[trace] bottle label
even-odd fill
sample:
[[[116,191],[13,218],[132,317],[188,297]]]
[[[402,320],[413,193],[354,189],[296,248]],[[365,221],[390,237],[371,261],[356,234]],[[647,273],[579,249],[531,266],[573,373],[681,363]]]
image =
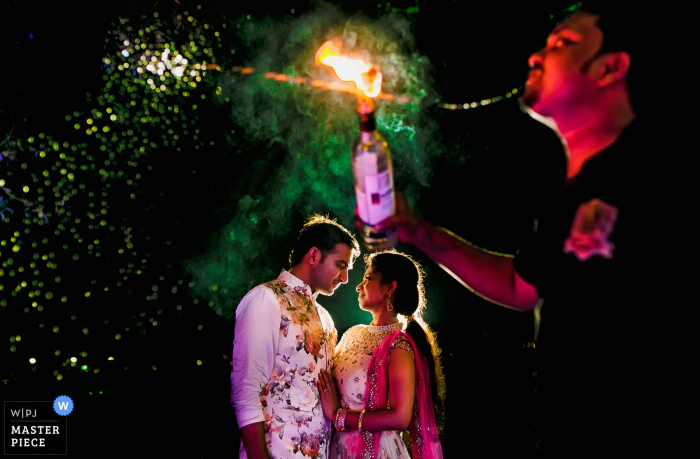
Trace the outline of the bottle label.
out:
[[[394,201],[393,178],[390,170],[377,174],[369,174],[364,176],[364,191],[356,187],[356,193],[358,212],[360,219],[367,224],[373,225],[378,223],[393,215],[395,203]]]

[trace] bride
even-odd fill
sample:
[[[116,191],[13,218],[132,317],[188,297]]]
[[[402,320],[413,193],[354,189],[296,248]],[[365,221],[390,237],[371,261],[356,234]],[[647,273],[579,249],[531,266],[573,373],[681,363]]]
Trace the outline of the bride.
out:
[[[333,364],[334,378],[327,372],[322,372],[317,382],[324,416],[336,424],[329,455],[329,459],[373,459],[377,458],[410,459],[409,455],[399,433],[410,427],[413,459],[443,459],[435,419],[436,410],[443,405],[444,383],[434,335],[420,317],[425,304],[421,267],[407,255],[393,251],[365,255],[366,269],[363,282],[357,286],[359,307],[373,315],[371,325],[357,325],[347,331],[336,348]]]

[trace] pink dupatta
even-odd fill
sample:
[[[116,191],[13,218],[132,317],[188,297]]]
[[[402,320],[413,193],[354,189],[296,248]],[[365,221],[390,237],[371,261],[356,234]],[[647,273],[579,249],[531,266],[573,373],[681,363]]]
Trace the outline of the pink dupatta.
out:
[[[388,336],[382,341],[374,352],[369,365],[367,383],[365,394],[365,404],[367,411],[386,409],[388,402],[389,364],[389,353],[395,340],[400,337],[404,338],[410,345],[413,352],[415,365],[415,399],[410,426],[413,459],[442,459],[443,456],[434,415],[434,409],[432,400],[429,368],[426,359],[418,349],[413,339],[403,331],[396,331]],[[362,459],[375,459],[377,452],[381,432],[373,432],[363,431],[364,449],[361,454]]]

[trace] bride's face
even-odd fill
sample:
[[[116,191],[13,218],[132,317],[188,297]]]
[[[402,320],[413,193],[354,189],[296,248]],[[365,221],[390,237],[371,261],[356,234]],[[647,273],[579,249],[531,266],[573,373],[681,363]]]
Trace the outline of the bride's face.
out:
[[[359,284],[356,288],[359,294],[358,299],[359,305],[361,309],[371,311],[378,307],[383,308],[386,306],[386,297],[389,286],[381,284],[382,275],[378,272],[374,272],[371,264],[365,271],[363,282]]]

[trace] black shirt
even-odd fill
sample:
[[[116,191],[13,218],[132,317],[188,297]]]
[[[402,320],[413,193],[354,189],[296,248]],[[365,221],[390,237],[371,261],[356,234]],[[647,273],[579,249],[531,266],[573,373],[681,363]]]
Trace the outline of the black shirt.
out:
[[[619,426],[641,421],[644,415],[644,404],[639,399],[638,390],[650,390],[647,374],[654,361],[654,312],[659,309],[658,296],[664,286],[655,284],[653,274],[662,269],[655,261],[659,246],[654,225],[663,225],[663,213],[653,212],[658,184],[647,160],[657,153],[649,140],[649,132],[640,121],[634,121],[612,145],[587,161],[578,175],[566,181],[539,212],[536,232],[515,257],[515,269],[522,278],[536,287],[543,301],[537,347],[541,356],[542,390],[545,424],[553,442],[566,439],[567,449],[573,444],[624,441]]]

